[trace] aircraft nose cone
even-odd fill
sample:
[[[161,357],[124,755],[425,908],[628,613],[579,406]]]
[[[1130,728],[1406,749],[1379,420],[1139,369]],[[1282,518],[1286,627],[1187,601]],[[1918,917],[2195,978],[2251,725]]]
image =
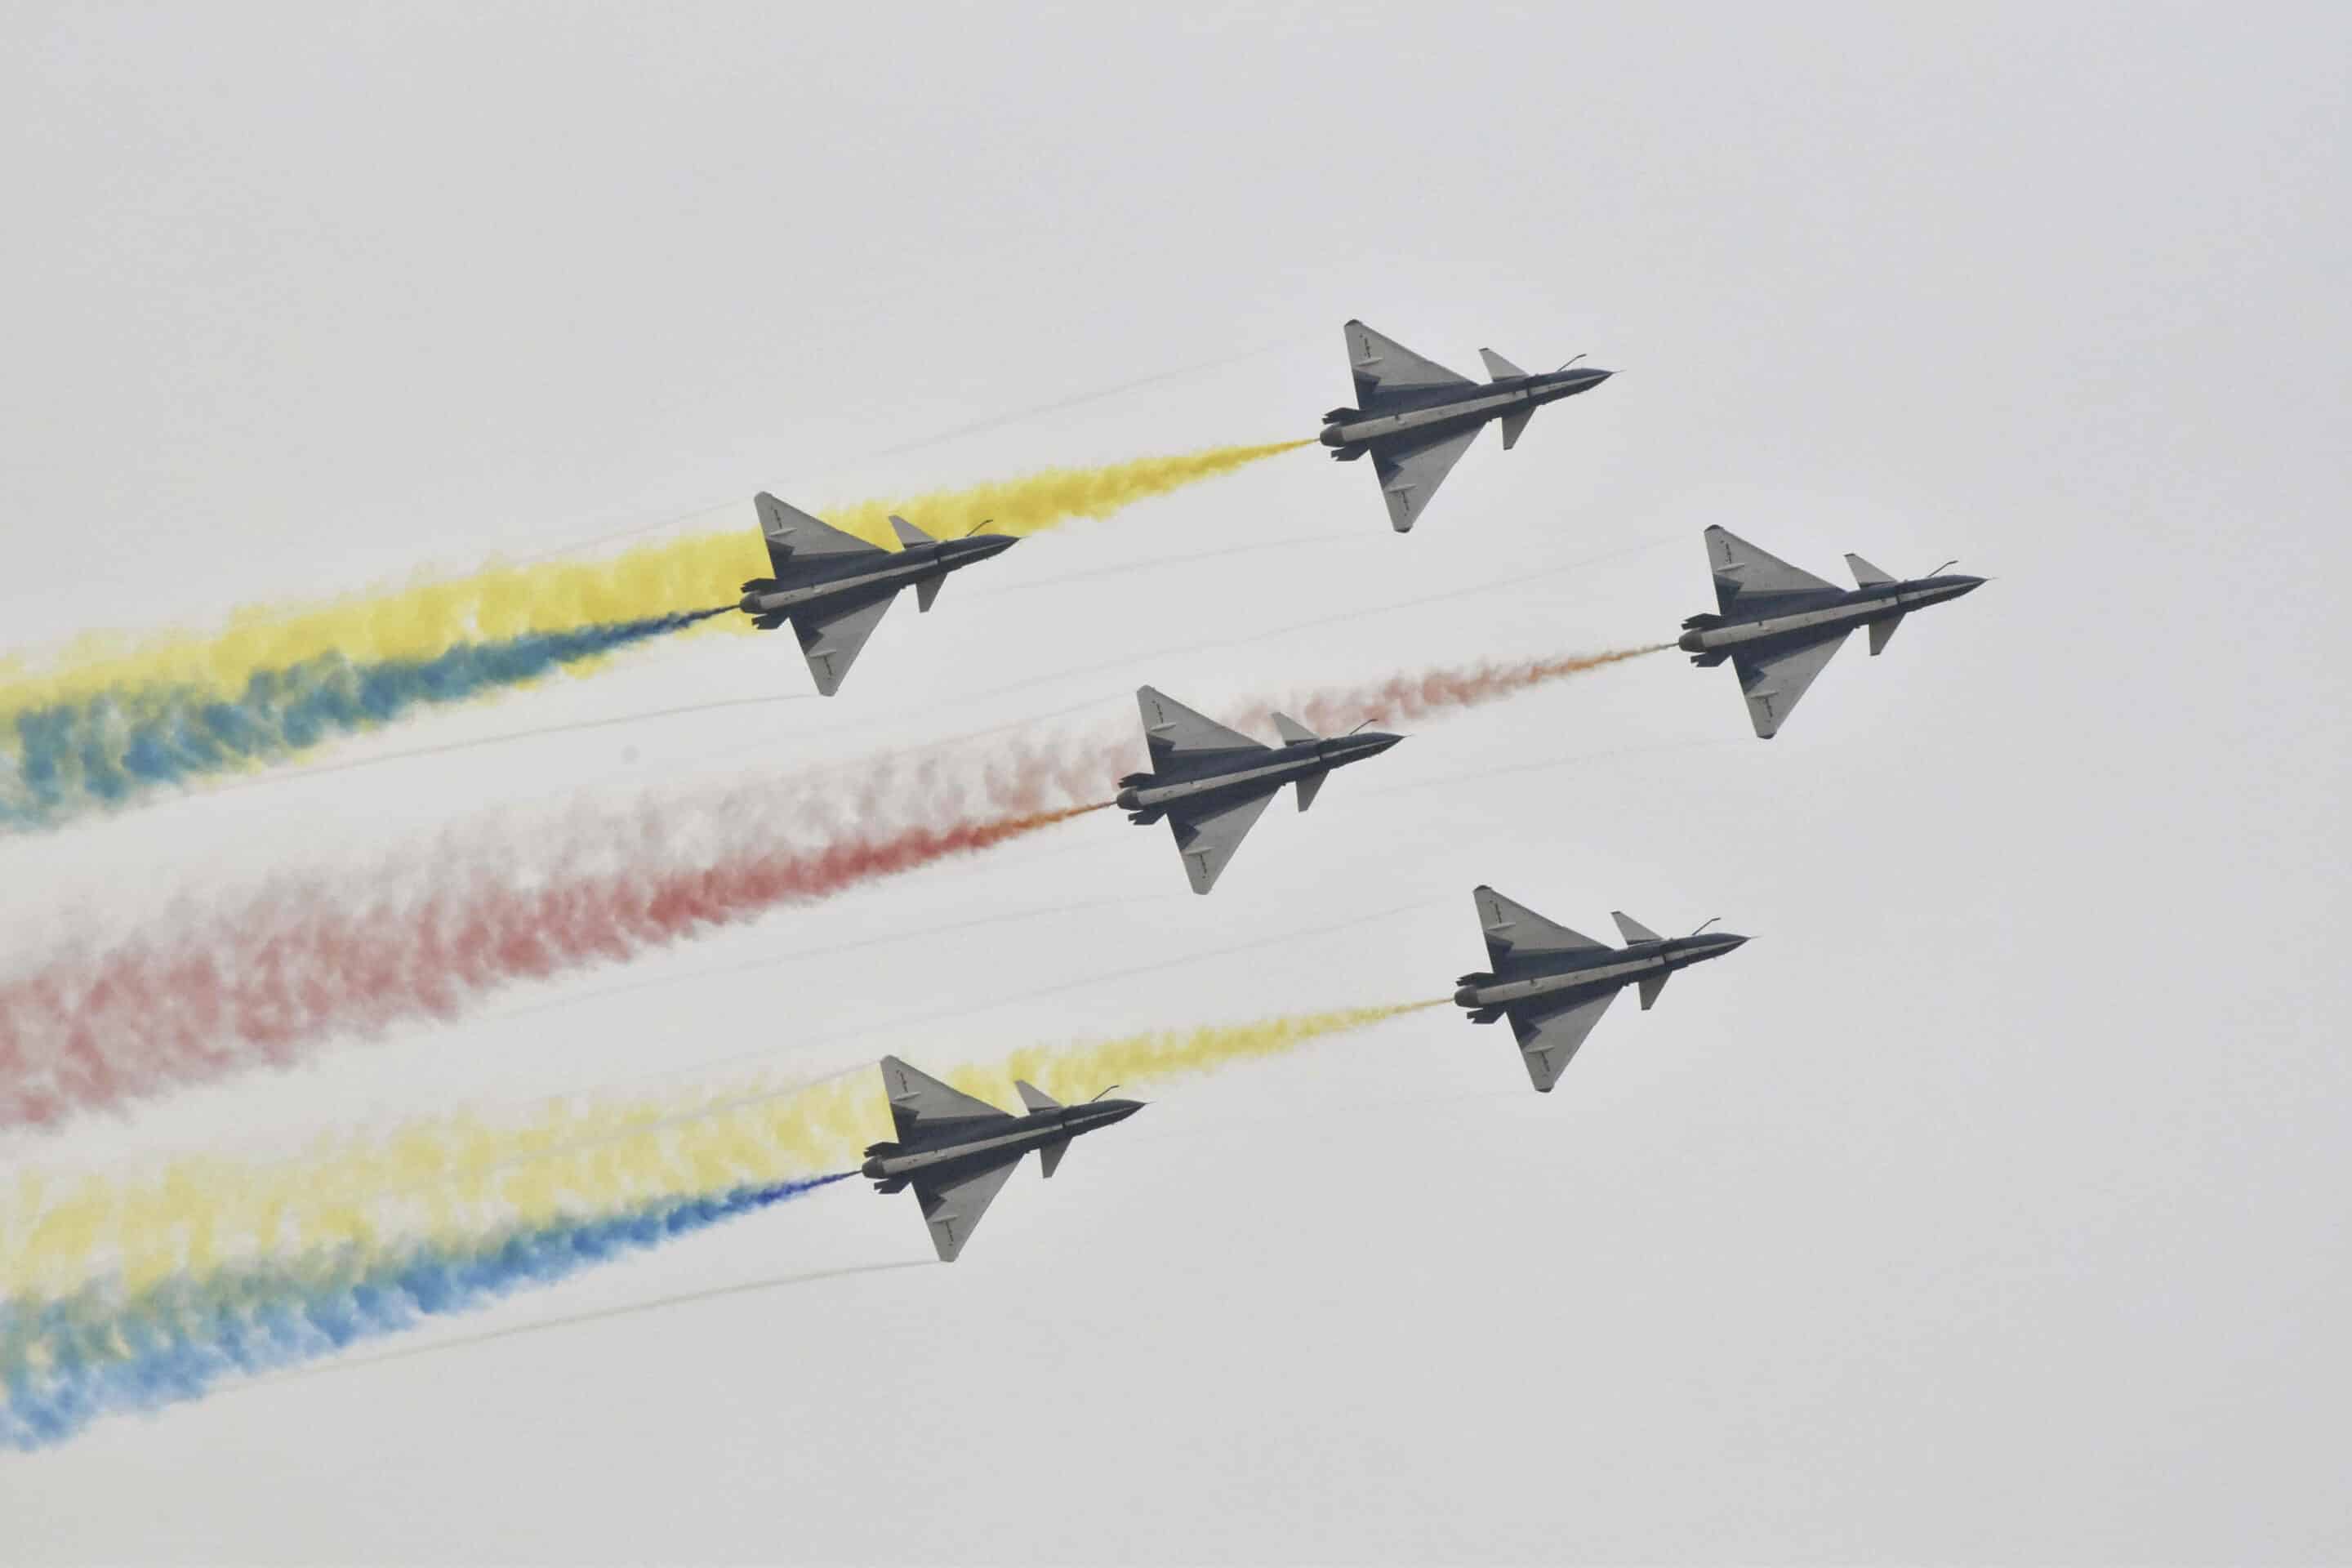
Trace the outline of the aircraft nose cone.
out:
[[[1019,542],[1017,536],[1006,535],[991,535],[981,541],[983,547],[980,552],[983,558],[999,554]]]
[[[1983,584],[1988,580],[1984,577],[1962,575],[1954,579],[1959,585],[1958,591],[1958,595],[1964,595]]]
[[[1143,1107],[1145,1102],[1129,1101],[1120,1103],[1108,1121],[1113,1122],[1121,1121],[1130,1117]]]
[[[1402,734],[1374,734],[1364,737],[1372,743],[1367,754],[1379,754],[1391,749],[1404,738]]]

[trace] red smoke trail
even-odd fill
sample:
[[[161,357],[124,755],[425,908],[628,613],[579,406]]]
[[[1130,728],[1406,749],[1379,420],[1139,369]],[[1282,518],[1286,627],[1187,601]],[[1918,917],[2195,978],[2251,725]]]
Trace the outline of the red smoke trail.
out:
[[[1113,779],[1140,764],[1144,750],[1132,721],[1092,737],[1033,735],[873,761],[811,781],[790,779],[713,797],[652,801],[635,820],[582,818],[555,835],[552,872],[525,863],[530,848],[493,826],[454,835],[410,858],[417,891],[389,891],[383,877],[290,879],[236,900],[173,910],[144,934],[105,951],[70,951],[0,986],[0,1126],[45,1123],[247,1068],[298,1061],[337,1034],[370,1034],[408,1018],[457,1016],[497,986],[630,958],[715,928],[1010,839],[1095,809]],[[1330,734],[1368,720],[1409,723],[1656,650],[1642,648],[1397,676],[1370,686],[1309,690],[1283,702],[1217,706],[1218,718],[1259,731],[1276,707]],[[813,842],[734,853],[730,842],[746,821]]]
[[[943,750],[861,765],[860,810],[899,795],[960,806],[973,801],[1002,812],[1033,812],[1100,795],[1121,774],[1148,766],[1141,735],[1130,723],[1086,736],[1012,736],[982,747]],[[1670,643],[1600,652],[1399,674],[1364,686],[1311,689],[1280,699],[1261,699],[1231,705],[1203,704],[1203,711],[1232,727],[1264,733],[1279,710],[1329,736],[1368,722],[1407,723],[1496,701],[1550,681],[1636,658],[1675,646]]]
[[[289,1064],[339,1032],[373,1032],[410,1017],[456,1016],[479,995],[511,981],[546,977],[597,962],[620,962],[703,931],[1013,838],[1096,809],[1092,805],[840,837],[820,847],[759,852],[709,866],[551,879],[535,886],[463,888],[436,893],[408,910],[352,901],[325,882],[267,893],[242,909],[213,910],[203,932],[145,940],[105,954],[56,963],[0,989],[0,1124],[45,1123],[253,1066]]]
[[[1253,725],[1268,721],[1275,710],[1286,711],[1320,733],[1339,733],[1364,722],[1409,722],[1452,710],[1480,706],[1559,679],[1639,658],[1675,646],[1670,643],[1554,658],[1485,664],[1465,669],[1444,669],[1397,675],[1375,685],[1305,692],[1287,703],[1268,701],[1245,710],[1240,722]]]

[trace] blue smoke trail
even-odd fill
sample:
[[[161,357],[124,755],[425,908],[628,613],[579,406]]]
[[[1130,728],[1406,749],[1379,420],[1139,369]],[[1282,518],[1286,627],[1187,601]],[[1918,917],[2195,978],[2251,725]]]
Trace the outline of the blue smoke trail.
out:
[[[581,1270],[797,1197],[855,1174],[843,1173],[734,1190],[709,1197],[651,1203],[611,1215],[506,1230],[469,1243],[430,1242],[376,1256],[346,1256],[313,1264],[259,1267],[164,1282],[124,1300],[102,1284],[54,1301],[25,1305],[0,1301],[0,1444],[24,1451],[56,1445],[107,1414],[153,1410],[202,1397],[223,1377],[278,1370],[412,1327],[425,1318],[455,1314],[489,1304],[520,1289],[557,1282]]]
[[[713,608],[456,647],[433,658],[355,664],[338,655],[252,675],[240,699],[226,701],[191,687],[134,689],[17,714],[15,755],[0,749],[0,831],[50,827],[89,812],[117,807],[160,788],[186,784],[211,774],[283,761],[339,736],[377,728],[419,707],[465,701],[680,629],[724,611]]]

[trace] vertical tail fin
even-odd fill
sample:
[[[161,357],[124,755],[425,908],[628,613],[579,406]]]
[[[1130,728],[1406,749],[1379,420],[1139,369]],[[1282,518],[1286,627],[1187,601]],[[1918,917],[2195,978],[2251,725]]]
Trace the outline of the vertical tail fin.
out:
[[[1612,917],[1628,945],[1644,942],[1655,942],[1663,940],[1658,934],[1621,910],[1612,912]]]
[[[1869,588],[1889,584],[1896,581],[1892,576],[1854,553],[1849,552],[1844,557],[1859,587]]]

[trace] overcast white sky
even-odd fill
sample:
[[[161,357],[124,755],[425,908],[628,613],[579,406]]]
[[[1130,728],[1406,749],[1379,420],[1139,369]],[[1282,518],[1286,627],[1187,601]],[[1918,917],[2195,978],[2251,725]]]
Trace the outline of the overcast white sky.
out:
[[[1438,726],[1263,823],[1211,900],[1192,900],[1164,835],[1105,818],[699,943],[625,977],[757,967],[517,1019],[485,1015],[0,1151],[12,1163],[257,1146],[326,1126],[583,1089],[765,1045],[780,1065],[983,1059],[1017,1045],[1438,993],[1484,959],[1467,894],[1482,879],[1585,931],[1621,907],[1664,931],[1720,914],[1756,944],[1608,1017],[1553,1096],[1530,1094],[1506,1037],[1444,1012],[1168,1090],[1044,1184],[1020,1172],[963,1262],[783,1284],[234,1393],[0,1462],[0,1560],[68,1561],[2344,1561],[2347,1309],[2345,828],[2347,414],[2345,7],[2037,5],[1936,17],[1893,7],[16,7],[0,75],[12,242],[0,249],[6,647],[544,549],[776,490],[804,505],[1221,442],[1306,435],[1349,391],[1339,324],[1352,314],[1459,368],[1485,343],[1533,368],[1583,352],[1627,374],[1467,457],[1415,534],[1391,534],[1368,471],[1302,454],[1023,547],[884,623],[842,696],[604,729],[194,798],[0,849],[0,930],[26,943],[65,905],[111,913],[332,856],[378,857],[480,808],[628,799],[672,776],[766,773],[1092,701],[1088,721],[1127,723],[1141,679],[1201,707],[1307,681],[1664,637],[1710,598],[1698,531],[1717,521],[1824,574],[1851,549],[1899,574],[1954,557],[1996,584],[1833,664],[1779,741],[1752,741],[1731,677],[1662,656]],[[913,1203],[846,1186],[404,1342],[929,1255]],[[789,639],[708,638],[647,653],[612,675],[401,728],[343,757],[808,685]],[[892,454],[926,436],[1217,359],[1224,366]],[[1000,908],[1005,926],[795,963],[795,951],[966,921]],[[1286,546],[1040,588],[1042,579],[1273,542]],[[1256,939],[1261,950],[1111,983],[1089,978]],[[1518,573],[1524,583],[1404,611],[1374,608]],[[514,1000],[583,998],[622,977],[599,972]]]

